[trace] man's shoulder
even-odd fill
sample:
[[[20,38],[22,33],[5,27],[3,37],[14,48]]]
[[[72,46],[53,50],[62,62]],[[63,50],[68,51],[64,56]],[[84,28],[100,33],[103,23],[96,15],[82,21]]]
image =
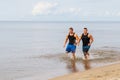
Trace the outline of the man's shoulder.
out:
[[[91,37],[93,35],[89,33],[88,36]]]
[[[74,36],[78,36],[78,34],[74,33]]]
[[[79,35],[81,36],[79,37],[81,37],[85,34],[83,33]]]

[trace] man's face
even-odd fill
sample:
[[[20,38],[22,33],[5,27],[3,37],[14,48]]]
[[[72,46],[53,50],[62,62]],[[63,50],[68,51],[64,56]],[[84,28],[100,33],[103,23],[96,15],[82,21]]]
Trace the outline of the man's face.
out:
[[[73,30],[69,29],[69,33],[73,33]]]
[[[84,33],[86,34],[87,33],[87,29],[84,29]]]

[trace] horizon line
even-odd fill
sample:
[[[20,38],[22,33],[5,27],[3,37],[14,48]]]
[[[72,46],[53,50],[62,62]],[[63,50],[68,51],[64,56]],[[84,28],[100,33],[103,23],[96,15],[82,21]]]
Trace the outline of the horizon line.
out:
[[[5,20],[1,21],[0,19],[0,22],[120,22],[120,21],[101,21],[103,20],[99,21],[100,20],[96,21],[36,21],[32,20],[34,21],[30,20],[24,20],[26,21],[22,20]]]

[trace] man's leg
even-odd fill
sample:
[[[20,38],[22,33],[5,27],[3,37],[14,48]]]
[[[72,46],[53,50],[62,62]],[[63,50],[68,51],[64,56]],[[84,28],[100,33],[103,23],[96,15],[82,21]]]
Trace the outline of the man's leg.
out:
[[[89,59],[89,53],[87,52],[82,52],[84,53],[84,57],[86,60]]]
[[[90,46],[88,46],[87,50],[87,54],[89,57],[89,52]]]
[[[87,51],[86,54],[87,59],[89,59],[89,53]]]
[[[90,46],[87,46],[86,54],[87,58],[88,60],[89,58],[89,52],[88,52],[90,48]]]
[[[76,58],[75,51],[73,54],[72,52],[73,58],[74,61]]]
[[[87,59],[87,53],[86,52],[82,52],[84,53],[84,58]]]
[[[67,58],[69,53],[70,53],[71,49],[70,50],[70,45],[68,44],[66,48],[66,54]]]
[[[76,46],[74,44],[71,49],[74,61],[76,58],[75,54],[76,50]]]
[[[68,52],[66,52],[66,57],[68,57]]]
[[[83,46],[83,50],[84,58],[87,59],[87,55],[86,48],[87,47]]]
[[[83,51],[85,59],[88,59],[89,57],[89,53],[88,53],[90,46],[83,46]]]

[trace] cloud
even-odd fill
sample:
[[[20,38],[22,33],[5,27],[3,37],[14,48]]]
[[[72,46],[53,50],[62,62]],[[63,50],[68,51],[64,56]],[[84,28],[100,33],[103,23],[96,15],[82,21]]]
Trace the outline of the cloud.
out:
[[[120,12],[119,13],[118,11],[117,16],[120,16]]]
[[[80,14],[81,10],[81,8],[73,7],[62,8],[62,7],[57,5],[59,4],[55,2],[54,3],[50,2],[39,2],[33,7],[32,14],[33,16],[42,15],[46,15],[51,14],[52,15],[56,15],[69,14],[76,15]]]
[[[82,9],[80,8],[69,8],[69,12],[75,14],[75,15],[79,15]]]
[[[79,15],[82,9],[80,8],[76,8],[73,7],[69,8],[63,8],[57,9],[51,12],[53,13],[50,14],[57,15],[61,15],[67,14],[71,15],[69,14],[74,15]]]
[[[58,3],[60,2],[49,2],[45,1],[47,2],[39,2],[34,6],[32,11],[32,15],[36,16],[39,15],[47,15],[48,16],[55,15],[59,16],[64,15],[62,16],[66,15],[73,16],[77,17],[75,16],[82,17],[109,17],[116,16],[120,16],[120,12],[117,12],[113,10],[111,11],[112,10],[103,9],[99,8],[101,9],[95,8],[90,8],[90,9],[86,7],[80,6],[72,6],[74,5],[63,7],[65,5]]]
[[[118,16],[119,17],[120,16],[120,12],[118,11],[106,11],[105,14],[105,16],[112,16],[117,17]]]
[[[33,16],[43,14],[47,14],[51,13],[51,10],[57,6],[57,3],[53,3],[45,2],[41,2],[37,3],[34,7],[32,11],[32,15],[35,15]]]

